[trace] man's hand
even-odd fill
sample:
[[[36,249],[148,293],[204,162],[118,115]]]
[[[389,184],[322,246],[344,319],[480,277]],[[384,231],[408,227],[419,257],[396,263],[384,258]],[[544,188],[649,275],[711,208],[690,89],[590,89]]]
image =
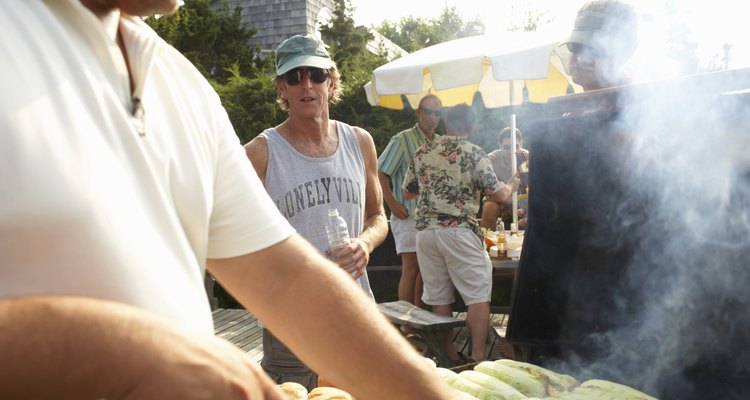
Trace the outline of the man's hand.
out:
[[[511,192],[512,193],[517,191],[520,185],[521,181],[518,173],[517,173],[507,180],[506,184],[510,186]]]
[[[142,357],[151,362],[151,367],[137,380],[124,398],[129,399],[228,399],[247,400],[251,399],[280,400],[286,399],[266,374],[245,354],[228,342],[217,338],[183,338],[167,335],[159,337],[160,345],[166,350],[162,353],[153,352],[153,358],[147,354]]]
[[[369,253],[367,244],[362,240],[358,238],[352,238],[348,246],[341,250],[336,256],[336,261],[340,267],[349,273],[355,279],[357,279],[365,273],[366,267],[369,261]],[[327,253],[329,257],[332,256],[330,248]]]
[[[391,212],[396,218],[401,219],[406,219],[409,217],[409,213],[405,206],[402,204],[398,202],[394,202],[393,207],[391,207]]]
[[[525,229],[527,225],[527,214],[525,209],[520,209],[520,207],[517,211],[518,219],[518,227],[522,229]]]
[[[54,296],[0,300],[0,358],[4,361],[0,366],[0,398],[50,398],[69,399],[92,398],[125,399],[248,399],[283,400],[283,396],[268,377],[241,351],[229,343],[213,336],[176,326],[174,322],[137,308],[113,302],[81,297]]]
[[[506,181],[504,187],[488,196],[486,200],[495,202],[500,204],[508,202],[512,200],[512,194],[518,190],[520,183],[519,175],[516,173],[510,178]]]

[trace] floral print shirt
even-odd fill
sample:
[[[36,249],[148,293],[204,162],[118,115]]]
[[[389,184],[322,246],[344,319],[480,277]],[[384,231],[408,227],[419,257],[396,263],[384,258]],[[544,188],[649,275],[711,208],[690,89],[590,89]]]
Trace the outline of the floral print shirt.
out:
[[[484,151],[478,146],[461,137],[444,136],[419,148],[410,163],[402,188],[406,191],[417,195],[416,229],[420,230],[440,228],[463,227],[473,230],[481,239],[482,235],[477,218],[480,202],[480,195],[489,195],[504,188],[504,184],[498,181],[491,164]]]

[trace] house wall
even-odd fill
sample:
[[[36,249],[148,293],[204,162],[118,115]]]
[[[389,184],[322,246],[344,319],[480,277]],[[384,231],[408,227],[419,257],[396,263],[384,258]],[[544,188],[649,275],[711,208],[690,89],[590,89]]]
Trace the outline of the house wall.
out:
[[[255,36],[251,39],[250,44],[259,46],[264,53],[275,50],[279,43],[289,37],[299,34],[317,33],[316,22],[319,14],[330,15],[333,10],[333,0],[227,0],[231,10],[239,5],[244,24],[248,28],[257,30]],[[224,0],[215,0],[214,3],[217,7]]]

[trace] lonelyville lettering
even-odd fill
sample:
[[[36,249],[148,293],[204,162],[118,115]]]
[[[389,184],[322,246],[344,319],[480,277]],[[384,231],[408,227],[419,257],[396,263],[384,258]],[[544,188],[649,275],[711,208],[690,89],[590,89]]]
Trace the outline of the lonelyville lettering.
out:
[[[348,203],[361,206],[360,201],[361,186],[359,182],[355,182],[351,179],[339,177],[325,177],[305,182],[286,192],[283,199],[276,199],[277,206],[281,212],[287,219],[292,217],[296,214],[305,210],[319,205],[330,204],[332,200],[341,203]]]

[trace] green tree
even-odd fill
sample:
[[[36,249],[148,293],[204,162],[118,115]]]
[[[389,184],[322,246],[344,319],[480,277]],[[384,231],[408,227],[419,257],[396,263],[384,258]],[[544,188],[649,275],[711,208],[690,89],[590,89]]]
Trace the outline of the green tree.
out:
[[[372,70],[388,61],[382,48],[376,54],[367,49],[369,44],[373,39],[373,35],[363,26],[355,26],[352,14],[350,0],[334,0],[334,7],[333,16],[327,25],[323,25],[320,29],[323,40],[329,46],[331,55],[337,64],[342,75],[342,82],[344,86],[344,96],[347,97],[357,91],[361,91],[361,87],[370,79]]]
[[[372,40],[373,36],[365,26],[355,26],[354,20],[352,14],[350,0],[334,0],[334,6],[333,15],[328,24],[321,26],[320,31],[324,42],[330,47],[330,51],[333,57],[339,65],[344,65],[354,59],[359,58],[368,58],[375,59],[372,57],[367,57],[371,54],[367,49],[368,42]]]
[[[342,76],[342,83],[344,88],[342,100],[330,108],[331,117],[353,125],[359,126],[369,131],[373,138],[379,151],[383,150],[392,134],[404,129],[410,123],[414,122],[410,112],[396,112],[380,108],[372,107],[367,101],[363,87],[371,78],[373,69],[387,62],[384,49],[379,49],[374,53],[368,49],[368,45],[373,38],[372,34],[363,26],[356,26],[352,17],[352,8],[349,0],[335,0],[333,15],[329,23],[320,29],[324,42],[329,45],[332,58],[336,61]]]
[[[438,18],[432,22],[437,36],[436,41],[437,43],[459,38],[473,36],[485,33],[485,26],[480,20],[476,19],[465,21],[462,19],[456,7],[446,7]]]
[[[477,19],[467,21],[463,20],[455,7],[446,7],[438,18],[428,20],[411,16],[404,17],[397,23],[385,21],[377,28],[378,32],[409,52],[415,51],[425,47],[453,39],[481,34],[485,32],[485,28],[482,22]]]
[[[242,76],[237,66],[229,70],[231,77],[224,83],[214,83],[214,87],[219,95],[236,132],[242,144],[249,141],[267,128],[278,125],[287,117],[287,113],[279,108],[275,101],[277,89],[270,75],[265,73],[260,73],[253,77]]]
[[[408,16],[403,18],[398,22],[394,22],[384,21],[376,30],[380,33],[408,52],[413,52],[432,44],[436,43],[432,29],[428,21],[422,18]]]
[[[209,79],[224,82],[232,76],[230,70],[235,63],[243,75],[250,76],[256,71],[259,49],[248,45],[249,39],[255,34],[255,30],[250,30],[243,26],[239,6],[230,12],[227,1],[223,2],[218,10],[213,8],[211,0],[188,0],[172,15],[158,18],[150,17],[145,20],[158,34],[182,53]]]
[[[540,26],[554,22],[554,16],[550,16],[549,12],[530,8],[529,8],[527,4],[519,9],[515,6],[511,6],[511,20],[513,21],[508,28],[509,31],[519,31],[530,32],[537,31]]]
[[[242,25],[239,7],[230,12],[227,1],[222,2],[217,10],[211,7],[214,2],[208,0],[186,0],[176,13],[167,17],[145,19],[159,35],[186,56],[211,83],[219,95],[240,140],[245,143],[269,126],[275,126],[287,116],[275,105],[276,89],[272,81],[273,71],[273,56],[261,61],[257,56],[259,52],[257,48],[248,45],[248,40],[256,33]]]

